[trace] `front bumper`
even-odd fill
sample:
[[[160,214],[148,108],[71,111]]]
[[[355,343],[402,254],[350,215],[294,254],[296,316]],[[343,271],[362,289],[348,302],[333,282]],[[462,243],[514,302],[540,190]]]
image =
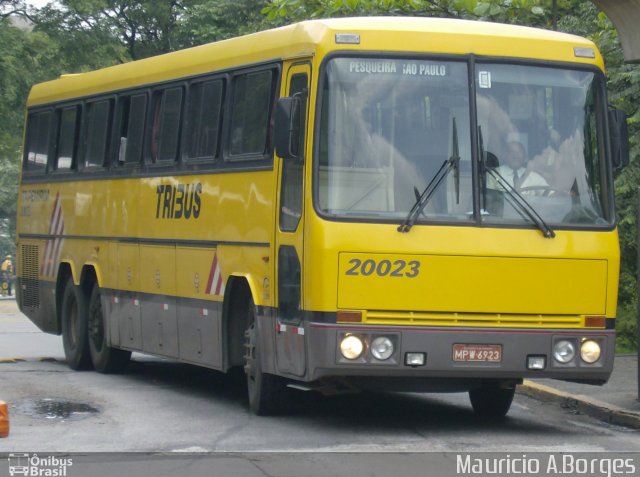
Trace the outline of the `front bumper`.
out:
[[[405,326],[394,326],[349,325],[308,322],[306,336],[308,347],[307,379],[311,381],[332,377],[377,378],[381,380],[392,377],[397,383],[406,382],[406,389],[413,389],[416,379],[425,382],[470,382],[478,380],[517,381],[523,378],[551,378],[565,380],[574,380],[599,384],[606,382],[612,372],[615,346],[615,330],[596,330],[461,328],[444,327],[420,328]],[[341,355],[338,342],[346,334],[355,334],[369,343],[378,336],[388,336],[394,344],[395,351],[389,359],[384,361],[376,360],[367,348],[358,359],[348,360]],[[499,362],[461,361],[459,355],[454,359],[454,344],[473,345],[500,345],[501,357]],[[576,344],[576,356],[568,363],[562,364],[553,359],[553,345],[559,340],[569,340]],[[585,363],[580,357],[580,343],[587,339],[597,340],[603,350],[598,361],[592,364]],[[406,353],[425,353],[427,362],[421,366],[410,366],[405,364]],[[530,356],[545,357],[544,369],[528,369],[528,360]]]

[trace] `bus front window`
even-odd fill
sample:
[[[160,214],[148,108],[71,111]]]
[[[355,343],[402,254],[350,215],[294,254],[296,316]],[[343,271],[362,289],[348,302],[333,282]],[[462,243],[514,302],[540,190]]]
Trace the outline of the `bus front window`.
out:
[[[402,222],[415,202],[442,166],[454,153],[454,143],[458,144],[460,160],[456,174],[448,174],[438,185],[417,221],[470,221],[473,217],[468,70],[466,62],[399,59],[335,58],[327,63],[322,102],[321,123],[319,140],[318,209],[327,216]]]
[[[531,222],[513,203],[505,189],[511,185],[548,224],[566,227],[576,227],[612,223],[611,202],[608,198],[607,175],[604,158],[604,135],[603,114],[605,110],[600,80],[593,72],[508,64],[477,64],[475,73],[479,130],[483,140],[483,168],[487,173],[481,176],[481,219],[488,224],[522,224]]]
[[[464,61],[360,58],[334,58],[326,63],[321,101],[320,123],[316,164],[316,206],[322,214],[329,217],[403,223],[413,205],[446,161],[453,156],[457,143],[460,157],[454,174],[447,174],[435,187],[426,204],[411,223],[465,222],[501,226],[540,226],[531,217],[531,211],[552,228],[609,227],[613,222],[612,188],[606,163],[605,102],[601,75],[589,70],[502,63],[476,63],[474,69],[477,118],[471,118],[468,66]],[[477,126],[479,167],[471,168],[472,146],[470,131]],[[479,204],[473,204],[473,170],[479,173],[477,180]],[[515,193],[526,202],[527,207],[516,204]]]

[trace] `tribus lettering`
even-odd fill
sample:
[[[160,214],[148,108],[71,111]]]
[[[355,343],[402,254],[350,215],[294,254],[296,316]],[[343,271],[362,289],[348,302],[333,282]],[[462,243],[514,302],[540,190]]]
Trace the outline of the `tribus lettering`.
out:
[[[202,183],[195,184],[180,184],[176,185],[162,184],[157,186],[157,197],[156,218],[178,219],[183,218],[188,219],[192,218],[196,219],[200,216],[201,204]]]

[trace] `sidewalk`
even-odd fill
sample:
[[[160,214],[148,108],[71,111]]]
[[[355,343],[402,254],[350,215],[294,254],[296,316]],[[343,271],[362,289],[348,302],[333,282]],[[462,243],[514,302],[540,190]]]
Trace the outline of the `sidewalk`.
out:
[[[640,429],[640,402],[638,398],[638,357],[634,355],[620,355],[615,358],[614,369],[609,381],[604,386],[597,386],[546,379],[525,380],[522,386],[518,386],[518,393],[542,400],[557,402],[563,407],[585,414],[612,424],[625,426]]]

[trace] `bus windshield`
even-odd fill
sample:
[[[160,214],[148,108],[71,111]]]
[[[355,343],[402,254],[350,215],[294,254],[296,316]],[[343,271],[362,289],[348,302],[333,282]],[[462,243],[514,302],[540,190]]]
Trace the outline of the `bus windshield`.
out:
[[[534,226],[529,209],[551,226],[574,227],[612,224],[609,178],[605,160],[604,96],[600,76],[591,71],[505,63],[476,63],[472,72],[475,82],[473,90],[469,85],[470,65],[467,61],[357,58],[334,58],[326,63],[321,103],[317,177],[317,208],[324,215],[335,218],[403,222],[421,196],[423,200],[414,222],[458,222]],[[456,167],[434,182],[442,168],[454,156]],[[478,147],[473,155],[472,132],[475,128]],[[471,109],[472,91],[476,91],[475,107]],[[477,167],[472,167],[472,157],[477,158]],[[423,192],[431,187],[426,202]],[[475,108],[478,117],[470,115]]]

